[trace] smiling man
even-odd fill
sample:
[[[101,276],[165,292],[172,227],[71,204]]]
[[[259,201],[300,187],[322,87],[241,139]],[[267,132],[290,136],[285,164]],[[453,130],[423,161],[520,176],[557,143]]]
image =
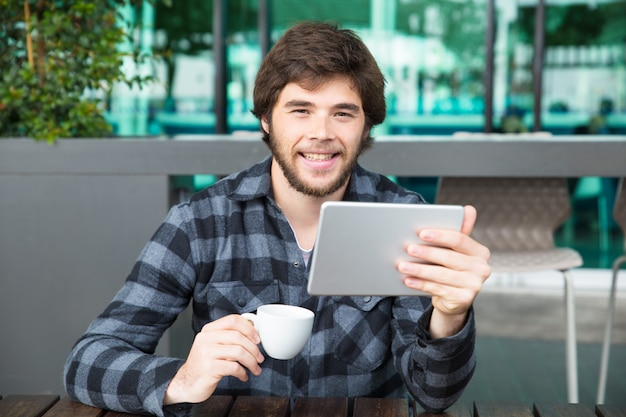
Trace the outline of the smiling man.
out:
[[[408,286],[430,293],[431,297],[320,297],[307,294],[308,260],[314,247],[321,203],[332,200],[424,203],[422,197],[360,167],[357,157],[372,144],[370,129],[385,119],[384,78],[369,50],[353,32],[316,22],[296,25],[285,33],[261,64],[255,84],[253,113],[259,118],[271,156],[246,170],[231,175],[171,209],[168,216],[145,247],[120,292],[75,345],[65,365],[66,389],[71,398],[100,407],[134,413],[147,412],[159,415],[187,415],[191,404],[200,402],[215,394],[250,395],[360,397],[414,397],[426,410],[441,411],[458,399],[471,377],[475,366],[474,344],[475,330],[472,304],[489,275],[489,250],[469,237],[477,214],[472,207],[466,207],[462,231],[422,230],[419,238],[433,245],[409,245],[406,252],[417,261],[398,264]],[[294,359],[283,361],[263,356],[256,329],[240,315],[272,302],[302,306],[315,312],[314,329],[307,345]],[[193,308],[193,326],[196,336],[186,360],[153,355],[158,340],[191,300]]]

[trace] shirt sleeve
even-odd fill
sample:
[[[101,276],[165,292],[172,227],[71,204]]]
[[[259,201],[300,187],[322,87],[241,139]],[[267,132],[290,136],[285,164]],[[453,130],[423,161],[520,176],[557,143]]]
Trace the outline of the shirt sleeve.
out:
[[[160,416],[164,416],[163,400],[167,386],[183,363],[182,359],[154,356],[159,339],[189,302],[192,288],[193,271],[189,263],[190,255],[189,239],[177,224],[176,215],[171,213],[147,244],[122,288],[102,314],[94,320],[72,349],[64,367],[65,388],[70,398],[97,407],[129,413],[150,413]]]
[[[412,320],[410,310],[400,309],[400,316],[396,318],[394,329],[395,333],[393,350],[396,358],[396,365],[401,371],[402,376],[409,391],[416,401],[428,412],[439,413],[452,405],[458,399],[469,382],[474,372],[476,364],[475,349],[475,326],[473,308],[469,311],[467,320],[464,326],[457,334],[450,337],[432,340],[428,331],[433,308],[430,304],[417,320]]]

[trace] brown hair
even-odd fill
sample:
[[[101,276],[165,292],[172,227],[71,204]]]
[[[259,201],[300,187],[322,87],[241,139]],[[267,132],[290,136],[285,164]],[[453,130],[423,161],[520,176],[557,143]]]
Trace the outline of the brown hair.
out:
[[[266,115],[271,121],[271,112],[283,88],[290,82],[295,82],[307,89],[314,89],[330,78],[336,75],[347,75],[352,81],[361,98],[366,120],[366,128],[382,123],[386,115],[386,107],[384,93],[385,80],[374,58],[362,40],[352,30],[342,29],[335,25],[319,22],[303,22],[287,30],[270,51],[262,62],[256,78],[253,97],[254,105],[252,112],[259,119]],[[265,132],[263,140],[267,143],[270,136]],[[368,147],[372,140],[369,134],[366,139]]]

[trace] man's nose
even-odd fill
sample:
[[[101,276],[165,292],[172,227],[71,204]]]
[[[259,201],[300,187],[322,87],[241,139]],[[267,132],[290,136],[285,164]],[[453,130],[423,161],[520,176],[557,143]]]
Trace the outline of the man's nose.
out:
[[[332,122],[329,116],[319,115],[320,116],[313,117],[311,121],[311,129],[309,134],[309,138],[313,139],[322,140],[329,140],[334,138],[333,130],[332,126]]]

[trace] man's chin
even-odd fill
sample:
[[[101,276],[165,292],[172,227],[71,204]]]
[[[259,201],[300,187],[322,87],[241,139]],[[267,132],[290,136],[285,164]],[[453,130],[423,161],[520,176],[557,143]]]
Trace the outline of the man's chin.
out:
[[[336,181],[332,183],[326,184],[314,183],[306,183],[298,181],[290,181],[290,186],[297,191],[307,196],[312,197],[320,198],[327,197],[342,189],[347,182],[347,179],[341,181]]]

